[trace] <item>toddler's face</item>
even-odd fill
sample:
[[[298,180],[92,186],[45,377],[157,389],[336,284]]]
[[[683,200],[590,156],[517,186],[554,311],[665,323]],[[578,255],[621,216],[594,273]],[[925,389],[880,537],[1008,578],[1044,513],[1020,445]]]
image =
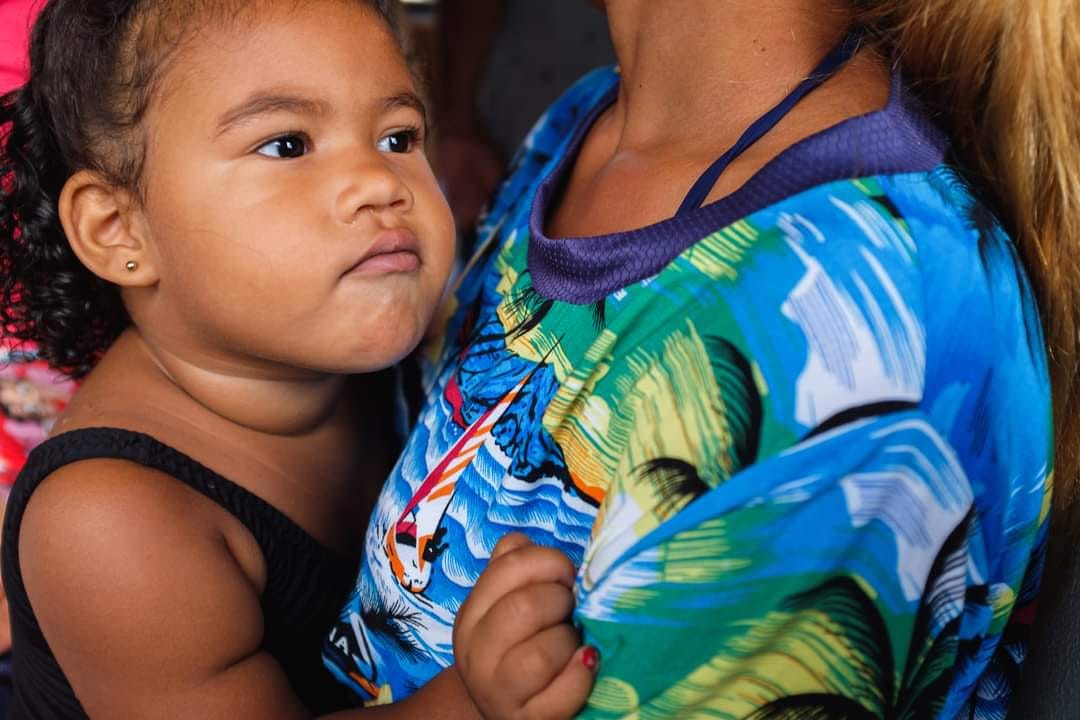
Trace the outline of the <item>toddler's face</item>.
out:
[[[160,272],[160,283],[132,307],[142,331],[225,363],[253,361],[268,368],[300,368],[322,372],[362,372],[391,364],[417,345],[440,298],[451,265],[454,243],[451,215],[423,152],[424,112],[395,39],[374,12],[357,1],[261,2],[250,19],[241,16],[227,28],[206,28],[179,50],[149,110],[142,214]]]

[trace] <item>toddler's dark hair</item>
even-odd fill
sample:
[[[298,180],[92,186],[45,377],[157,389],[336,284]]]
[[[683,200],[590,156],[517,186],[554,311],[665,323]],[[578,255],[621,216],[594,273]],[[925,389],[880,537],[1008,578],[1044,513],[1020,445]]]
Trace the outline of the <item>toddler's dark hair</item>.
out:
[[[30,45],[30,78],[26,85],[0,98],[0,333],[15,341],[36,343],[41,357],[58,369],[77,378],[87,374],[104,351],[130,323],[116,287],[92,274],[79,262],[66,239],[59,220],[57,205],[61,190],[71,174],[84,169],[96,171],[114,186],[138,192],[145,150],[141,124],[164,66],[198,19],[205,20],[210,12],[237,13],[252,2],[216,0],[49,0],[35,24]],[[382,2],[365,0],[385,18],[389,19]]]

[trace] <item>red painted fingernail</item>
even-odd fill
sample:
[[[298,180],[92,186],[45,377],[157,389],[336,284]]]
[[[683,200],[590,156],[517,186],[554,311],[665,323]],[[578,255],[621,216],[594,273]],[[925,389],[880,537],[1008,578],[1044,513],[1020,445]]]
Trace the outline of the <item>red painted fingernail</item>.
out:
[[[590,670],[594,670],[598,667],[600,660],[599,652],[593,646],[589,646],[584,649],[581,660],[584,666]]]

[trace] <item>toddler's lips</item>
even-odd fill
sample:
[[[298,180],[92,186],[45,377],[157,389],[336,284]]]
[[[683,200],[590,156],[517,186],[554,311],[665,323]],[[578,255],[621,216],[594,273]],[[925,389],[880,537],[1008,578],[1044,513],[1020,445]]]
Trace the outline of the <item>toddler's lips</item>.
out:
[[[411,231],[404,229],[393,229],[380,232],[363,257],[347,271],[345,275],[369,275],[410,272],[420,267],[419,244],[416,237]]]
[[[388,253],[378,254],[366,260],[360,262],[349,271],[348,275],[366,275],[392,273],[409,272],[418,269],[420,265],[419,256],[412,252],[406,251],[397,251]]]

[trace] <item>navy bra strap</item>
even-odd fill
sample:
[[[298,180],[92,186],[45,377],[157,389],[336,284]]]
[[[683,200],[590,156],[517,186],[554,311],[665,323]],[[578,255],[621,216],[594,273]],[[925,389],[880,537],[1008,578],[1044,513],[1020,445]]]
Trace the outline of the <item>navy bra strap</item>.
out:
[[[832,50],[812,72],[787,97],[752,124],[731,148],[713,163],[692,186],[676,214],[681,214],[701,207],[721,174],[731,163],[770,130],[804,97],[834,75],[859,50],[863,32],[856,30],[848,34],[839,46]]]

